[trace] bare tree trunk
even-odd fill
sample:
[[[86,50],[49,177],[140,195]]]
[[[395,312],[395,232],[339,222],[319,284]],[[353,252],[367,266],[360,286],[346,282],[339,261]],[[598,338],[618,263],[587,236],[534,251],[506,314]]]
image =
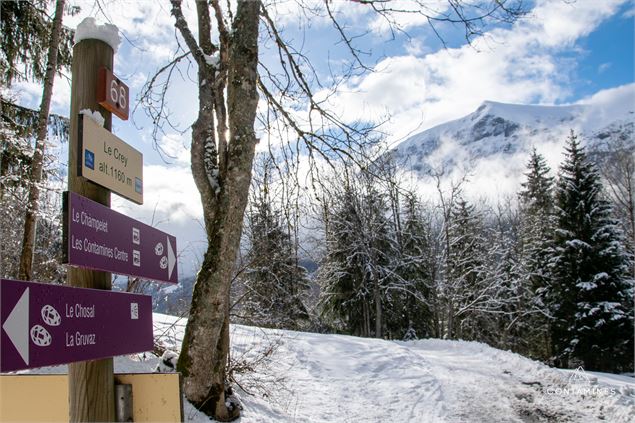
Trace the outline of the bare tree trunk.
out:
[[[635,180],[634,171],[635,173],[633,158],[631,154],[630,160],[626,160],[624,174],[627,205],[626,206],[628,216],[629,236],[628,242],[630,243],[631,251],[635,251],[635,188],[633,184]],[[632,265],[632,271],[631,276],[635,277],[635,259]]]
[[[366,300],[363,300],[362,306],[363,314],[363,321],[361,337],[370,337],[370,315],[369,308],[368,304]]]
[[[376,313],[375,320],[375,338],[382,338],[382,310],[380,290],[379,283],[379,278],[374,275],[374,291],[375,313]]]
[[[25,218],[23,239],[20,260],[18,278],[24,280],[32,280],[32,269],[36,231],[39,195],[40,194],[39,185],[42,179],[43,159],[48,127],[48,120],[55,73],[57,69],[58,46],[60,41],[65,0],[57,0],[50,41],[48,49],[47,66],[44,82],[43,94],[38,117],[35,147],[29,177],[30,185]]]
[[[200,409],[220,421],[232,420],[240,414],[238,409],[229,410],[225,403],[225,372],[229,351],[229,293],[234,263],[237,256],[242,231],[243,217],[247,203],[256,142],[254,126],[258,101],[257,85],[258,33],[260,1],[239,1],[234,22],[227,71],[227,118],[229,125],[229,143],[224,147],[224,131],[214,131],[214,115],[225,120],[224,109],[219,106],[223,93],[214,82],[215,69],[211,74],[205,60],[197,58],[199,69],[199,116],[192,129],[192,171],[202,199],[208,243],[202,267],[197,276],[190,313],[177,368],[185,377],[184,389],[187,398]],[[214,48],[209,42],[209,31],[200,28],[209,28],[209,13],[206,1],[197,1],[200,44],[205,55],[212,53]],[[180,8],[180,1],[172,0],[174,14],[177,19],[176,26],[184,33],[180,25],[184,25]],[[218,159],[214,135],[218,136],[220,153],[226,150],[226,156]],[[195,55],[200,54],[193,40],[186,40]],[[204,89],[206,79],[214,88]],[[221,59],[224,51],[221,45]]]
[[[453,307],[450,303],[448,306],[448,310],[447,331],[447,339],[454,339],[455,334],[454,333],[454,311]]]

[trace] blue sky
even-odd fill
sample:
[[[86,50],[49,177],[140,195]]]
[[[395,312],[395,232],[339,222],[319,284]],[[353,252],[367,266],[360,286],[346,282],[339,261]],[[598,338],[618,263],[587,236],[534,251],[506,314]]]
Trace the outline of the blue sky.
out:
[[[368,33],[357,41],[361,50],[373,51],[366,61],[375,71],[347,80],[325,105],[346,120],[391,117],[383,128],[393,145],[411,134],[471,113],[485,100],[525,104],[567,104],[582,101],[603,90],[634,83],[633,50],[635,6],[631,0],[534,0],[528,17],[512,25],[486,27],[486,37],[476,39],[469,47],[455,27],[440,26],[449,47],[445,50],[424,21],[406,15],[398,21],[410,34],[393,37],[366,5],[344,1],[333,1],[334,12],[354,34]],[[113,132],[144,153],[145,203],[139,208],[113,196],[113,206],[149,223],[154,212],[161,229],[180,234],[179,247],[198,251],[204,243],[200,223],[202,214],[198,196],[189,171],[189,133],[169,132],[158,141],[175,157],[167,165],[152,148],[151,125],[141,110],[129,122],[113,119]],[[117,25],[124,39],[115,60],[115,73],[130,86],[132,103],[148,77],[168,60],[175,48],[174,27],[168,3],[151,0],[118,0],[102,2],[108,20]],[[334,70],[347,57],[328,20],[314,16],[308,24],[292,0],[276,0],[277,6],[269,8],[275,21],[298,49],[302,46],[324,83],[323,89],[316,88],[316,99],[324,99],[329,89],[329,64]],[[176,78],[167,94],[175,119],[184,130],[195,120],[197,108],[196,83]],[[52,111],[68,116],[70,104],[70,85],[68,80],[57,78]],[[16,84],[21,103],[36,108],[42,88],[32,83]],[[94,16],[103,23],[106,18],[92,2],[83,0],[74,2],[83,7],[80,14],[65,21],[68,26],[75,27],[85,16]],[[264,63],[274,63],[273,51],[263,46],[260,54]],[[194,7],[186,1],[185,12],[187,18],[194,17]],[[295,112],[299,120],[306,119],[306,114],[301,107]],[[198,253],[192,253],[187,260],[195,262]],[[180,268],[185,269],[192,266],[182,262]],[[274,134],[272,142],[281,142]],[[195,69],[189,73],[195,80]]]
[[[635,76],[634,15],[633,3],[623,5],[618,13],[606,20],[593,32],[588,36],[582,39],[578,43],[582,51],[576,72],[577,76],[574,80],[574,93],[571,100],[577,100],[595,93],[600,90],[618,86],[633,82]]]

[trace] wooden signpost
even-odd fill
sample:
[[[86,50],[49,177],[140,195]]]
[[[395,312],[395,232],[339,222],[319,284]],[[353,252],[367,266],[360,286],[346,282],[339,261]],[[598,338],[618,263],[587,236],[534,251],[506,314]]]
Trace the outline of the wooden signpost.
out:
[[[88,39],[79,42],[73,48],[69,154],[68,171],[68,189],[105,206],[110,208],[110,191],[78,175],[78,168],[81,163],[81,152],[78,138],[79,130],[80,111],[86,109],[100,111],[105,119],[104,127],[110,131],[112,119],[111,113],[100,106],[96,98],[95,91],[98,84],[99,69],[103,67],[113,69],[113,48],[102,40]],[[71,422],[115,421],[115,395],[112,357],[103,359],[79,362],[69,364],[68,378],[69,400],[69,418]],[[68,284],[72,286],[107,290],[111,290],[111,273],[69,266],[67,274]]]
[[[111,272],[171,283],[178,283],[176,238],[110,209],[110,191],[114,192],[138,204],[143,204],[143,155],[111,133],[111,113],[125,120],[129,110],[129,89],[112,72],[113,48],[103,41],[85,38],[73,47],[70,136],[68,168],[68,191],[64,199],[64,244],[68,273],[68,286],[64,286],[0,279],[0,372],[69,363],[68,380],[68,413],[71,422],[115,421],[115,394],[112,356],[152,350],[153,346],[151,296],[111,292]],[[80,110],[100,111],[104,118],[103,127]]]

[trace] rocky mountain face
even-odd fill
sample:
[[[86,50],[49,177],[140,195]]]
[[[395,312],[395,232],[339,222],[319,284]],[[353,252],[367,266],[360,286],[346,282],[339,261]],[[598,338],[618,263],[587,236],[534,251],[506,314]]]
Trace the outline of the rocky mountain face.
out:
[[[632,148],[635,144],[635,85],[628,94],[605,100],[573,105],[558,106],[518,105],[486,101],[472,113],[460,119],[442,124],[415,135],[401,143],[389,153],[401,169],[409,171],[422,178],[441,171],[447,173],[461,166],[472,169],[477,168],[480,161],[499,159],[504,161],[519,158],[518,172],[522,175],[528,154],[534,146],[545,155],[563,145],[571,130],[581,137],[590,152],[600,153],[615,148]]]

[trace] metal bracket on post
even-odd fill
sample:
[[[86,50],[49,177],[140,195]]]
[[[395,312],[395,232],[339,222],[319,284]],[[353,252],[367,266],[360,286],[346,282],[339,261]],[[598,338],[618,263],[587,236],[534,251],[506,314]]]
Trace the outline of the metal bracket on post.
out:
[[[132,384],[115,384],[115,416],[117,422],[133,422],[133,405]]]

